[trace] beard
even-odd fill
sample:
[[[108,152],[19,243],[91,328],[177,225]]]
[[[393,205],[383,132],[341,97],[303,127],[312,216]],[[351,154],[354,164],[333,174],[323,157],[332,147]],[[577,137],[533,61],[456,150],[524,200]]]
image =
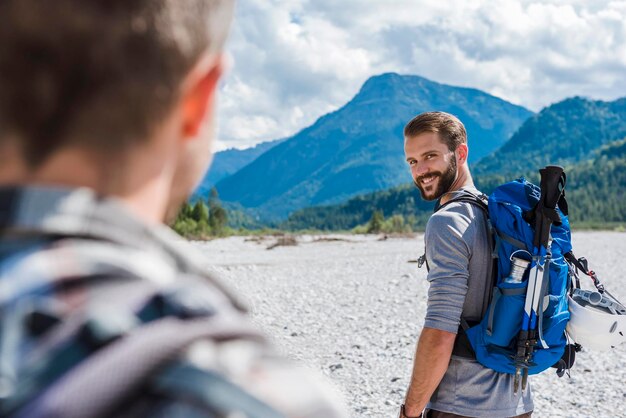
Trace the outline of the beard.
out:
[[[455,180],[457,175],[457,167],[456,160],[453,155],[450,163],[445,171],[445,172],[436,171],[434,172],[430,172],[426,175],[414,178],[413,182],[420,192],[422,199],[429,201],[437,199],[447,192],[448,192]],[[428,192],[428,188],[434,188],[434,184],[430,184],[424,187],[421,183],[422,179],[428,176],[434,176],[435,178],[432,183],[437,182],[436,190]]]

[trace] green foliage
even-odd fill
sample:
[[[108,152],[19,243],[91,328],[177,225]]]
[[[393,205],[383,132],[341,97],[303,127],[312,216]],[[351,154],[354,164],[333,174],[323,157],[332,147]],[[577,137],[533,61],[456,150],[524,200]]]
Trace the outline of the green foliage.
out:
[[[411,224],[406,220],[404,216],[400,214],[397,214],[390,217],[383,223],[382,227],[382,231],[386,233],[408,233],[413,231]]]
[[[183,236],[189,237],[195,234],[197,229],[197,223],[193,219],[187,218],[182,218],[179,216],[175,221],[172,227],[177,233]]]
[[[206,204],[201,201],[197,201],[193,207],[191,211],[191,218],[197,222],[202,222],[206,223],[209,218],[209,210]]]
[[[207,204],[201,200],[196,201],[193,205],[185,202],[171,227],[181,235],[188,238],[202,239],[214,236],[224,236],[232,231],[227,227],[228,217],[228,213],[221,205],[216,190],[213,188],[210,193]]]
[[[595,159],[584,162],[571,167],[566,167],[566,172],[568,176],[568,184],[565,189],[570,209],[569,213],[570,221],[575,228],[578,223],[582,227],[604,224],[615,226],[626,223],[626,172],[626,140],[616,141],[601,149]]]
[[[208,221],[208,225],[210,229],[214,235],[223,235],[227,222],[228,218],[226,210],[217,204],[216,206],[212,207],[210,212]]]
[[[376,210],[373,212],[367,227],[367,233],[377,233],[381,232],[384,220],[384,216],[381,210]]]

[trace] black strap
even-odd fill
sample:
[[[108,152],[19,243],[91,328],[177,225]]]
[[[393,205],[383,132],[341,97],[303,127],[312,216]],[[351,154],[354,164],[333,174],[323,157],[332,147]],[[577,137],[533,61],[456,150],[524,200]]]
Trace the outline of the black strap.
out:
[[[525,250],[529,252],[531,251],[528,248],[525,243],[510,236],[501,231],[497,231],[497,234],[498,238],[512,245],[517,248]]]
[[[571,251],[563,255],[567,261],[568,261],[585,274],[590,276],[590,273],[588,269],[587,261],[583,256],[579,259],[574,255],[572,251]]]
[[[488,271],[488,281],[485,285],[485,288],[483,300],[483,305],[481,309],[481,317],[485,315],[488,309],[493,293],[493,289],[496,279],[495,274],[497,271],[497,262],[496,233],[490,222],[488,208],[488,197],[484,194],[476,195],[466,190],[462,189],[461,194],[453,198],[449,201],[442,205],[437,205],[435,212],[454,202],[462,202],[472,204],[482,210],[485,217],[486,233],[488,238],[492,256],[492,262]]]
[[[475,359],[476,355],[473,349],[465,331],[475,325],[477,323],[469,323],[465,320],[461,318],[461,323],[458,330],[453,349],[452,354],[461,357],[471,359]]]
[[[488,197],[484,194],[476,195],[465,189],[461,189],[459,194],[443,204],[441,204],[439,199],[434,209],[434,213],[435,213],[452,203],[459,202],[464,202],[468,203],[473,204],[481,208],[485,213],[488,217],[488,203],[487,205]]]
[[[588,265],[587,260],[583,257],[577,259],[571,250],[570,252],[564,254],[565,259],[572,265],[574,266],[592,279],[594,285],[600,293],[604,293],[605,291],[604,285],[601,283],[596,274],[593,270],[588,269]],[[577,277],[577,283],[579,289],[580,285]]]

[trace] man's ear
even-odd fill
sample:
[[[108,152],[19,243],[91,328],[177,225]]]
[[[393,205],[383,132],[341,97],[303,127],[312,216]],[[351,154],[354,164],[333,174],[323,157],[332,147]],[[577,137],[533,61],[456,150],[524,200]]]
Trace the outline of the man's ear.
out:
[[[183,125],[182,126],[184,138],[192,138],[197,136],[202,126],[203,121],[215,111],[215,97],[217,90],[219,81],[223,73],[224,66],[222,57],[218,57],[210,62],[210,66],[204,65],[199,65],[194,68],[187,79],[181,96]]]
[[[462,165],[463,164],[467,161],[468,155],[468,147],[466,143],[460,143],[457,148],[456,153],[458,160],[458,165]]]

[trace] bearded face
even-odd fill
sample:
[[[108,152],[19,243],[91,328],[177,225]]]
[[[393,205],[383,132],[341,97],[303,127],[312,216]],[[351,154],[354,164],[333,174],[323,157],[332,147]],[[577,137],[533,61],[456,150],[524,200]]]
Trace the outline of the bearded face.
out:
[[[444,171],[432,171],[413,179],[414,183],[420,192],[422,199],[429,201],[437,199],[445,193],[449,191],[455,180],[457,175],[457,165],[456,160],[453,155],[447,167]]]

